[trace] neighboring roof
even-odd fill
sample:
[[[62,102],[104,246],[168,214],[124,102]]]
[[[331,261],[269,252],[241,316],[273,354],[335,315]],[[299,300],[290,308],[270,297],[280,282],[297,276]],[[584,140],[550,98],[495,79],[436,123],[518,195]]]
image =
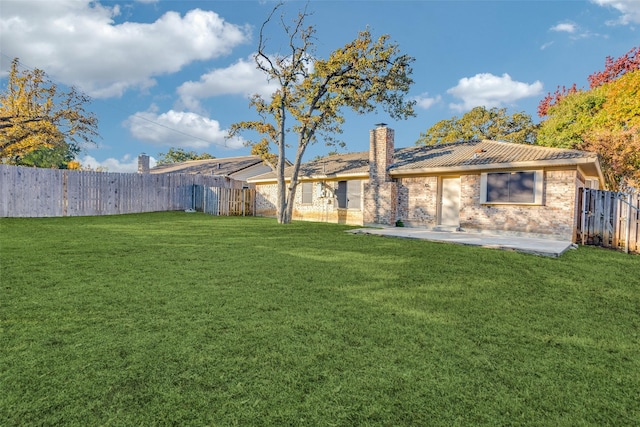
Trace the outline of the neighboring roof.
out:
[[[207,174],[222,176],[229,176],[240,171],[258,164],[264,163],[260,156],[251,156],[244,156],[225,158],[218,158],[202,160],[196,160],[170,164],[159,165],[149,170],[153,174],[170,173]]]
[[[309,178],[333,176],[358,175],[368,175],[369,171],[369,165],[368,152],[359,152],[355,153],[338,154],[325,157],[311,161],[301,165],[300,172],[300,176]]]
[[[316,159],[301,165],[299,175],[301,179],[308,179],[334,177],[367,177],[369,172],[368,152],[358,152],[356,153],[337,154]],[[269,172],[258,176],[248,179],[249,182],[276,181],[276,172]],[[292,173],[292,167],[285,168],[285,176],[290,177]]]
[[[596,154],[584,151],[544,147],[524,144],[484,140],[480,141],[469,141],[429,146],[416,146],[396,149],[394,153],[395,163],[388,168],[391,176],[438,173],[453,173],[461,171],[554,166],[572,166],[581,165],[589,176],[602,176]],[[328,178],[367,177],[369,172],[368,152],[338,154],[311,161],[302,165],[299,174],[301,180],[308,179]],[[264,182],[276,180],[276,173],[270,172],[250,179],[251,182]],[[291,175],[291,168],[285,170],[286,177]]]

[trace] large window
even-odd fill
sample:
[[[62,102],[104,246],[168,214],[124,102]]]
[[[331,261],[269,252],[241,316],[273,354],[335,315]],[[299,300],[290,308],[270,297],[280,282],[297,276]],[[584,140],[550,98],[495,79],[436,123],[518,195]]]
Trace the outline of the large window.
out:
[[[311,182],[303,182],[301,185],[302,200],[301,203],[304,204],[311,204],[313,199],[313,183]]]
[[[361,209],[361,180],[350,180],[348,181],[339,181],[336,193],[338,204],[338,208],[355,209]]]
[[[542,204],[542,191],[543,171],[519,171],[517,172],[506,172],[486,173],[481,175],[481,202],[498,204],[502,203],[515,204]]]

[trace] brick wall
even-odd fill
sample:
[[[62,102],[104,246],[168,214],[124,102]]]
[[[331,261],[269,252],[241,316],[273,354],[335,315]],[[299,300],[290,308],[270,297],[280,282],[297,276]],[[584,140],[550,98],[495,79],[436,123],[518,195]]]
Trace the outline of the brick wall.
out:
[[[363,225],[363,211],[356,209],[338,209],[335,194],[338,186],[337,181],[325,181],[323,185],[325,197],[318,193],[315,181],[313,189],[312,203],[308,204],[302,204],[302,195],[301,184],[297,188],[292,220],[298,220],[336,223],[352,225]],[[277,184],[256,185],[256,216],[276,217]]]
[[[481,231],[520,234],[530,234],[575,241],[576,213],[576,191],[580,181],[576,171],[546,171],[544,175],[543,206],[511,205],[484,205],[480,203],[480,174],[461,176],[460,215],[460,227],[466,231]],[[438,224],[438,177],[434,176],[405,178],[399,179],[398,202],[398,217],[408,226],[433,228]]]
[[[417,227],[433,227],[437,225],[437,201],[438,179],[434,175],[433,177],[421,177],[403,178],[399,180],[398,193],[398,217],[403,221],[406,226]]]
[[[545,236],[565,240],[573,240],[575,229],[574,225],[576,205],[576,171],[544,171],[543,202],[542,206],[512,205],[480,205],[480,174],[463,176],[462,183],[460,218],[460,225],[463,230],[476,231],[484,230],[520,234],[529,234]]]
[[[365,225],[393,225],[398,218],[397,203],[397,189],[398,187],[396,182],[385,182],[381,183],[368,183],[364,185],[363,204],[363,221]]]

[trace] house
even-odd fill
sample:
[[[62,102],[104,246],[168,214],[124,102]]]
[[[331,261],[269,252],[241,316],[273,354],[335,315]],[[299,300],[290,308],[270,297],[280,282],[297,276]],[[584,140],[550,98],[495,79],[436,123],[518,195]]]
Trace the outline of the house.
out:
[[[394,131],[382,123],[370,132],[370,150],[366,152],[334,155],[302,164],[293,215],[293,220],[308,220],[370,226],[391,226],[399,220],[406,226],[426,228],[541,236],[550,238],[575,241],[578,213],[577,192],[580,187],[598,188],[605,185],[597,154],[575,150],[561,149],[486,140],[462,142],[432,146],[415,146],[396,149],[394,145]],[[276,216],[276,175],[272,172],[247,179],[256,186],[256,215]]]

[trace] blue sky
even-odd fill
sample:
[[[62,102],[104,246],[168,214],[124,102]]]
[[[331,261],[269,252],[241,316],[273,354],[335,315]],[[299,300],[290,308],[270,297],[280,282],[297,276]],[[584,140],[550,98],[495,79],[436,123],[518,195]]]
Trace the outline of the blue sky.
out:
[[[231,123],[258,118],[247,105],[251,93],[269,93],[269,84],[256,69],[251,58],[256,49],[258,29],[275,5],[274,1],[224,0],[179,1],[159,0],[121,1],[47,0],[0,0],[0,68],[3,87],[11,60],[17,56],[25,67],[44,69],[56,84],[74,85],[93,97],[90,108],[100,119],[98,146],[87,146],[80,156],[82,164],[93,168],[102,167],[112,172],[135,172],[137,154],[148,153],[153,159],[173,146],[226,158],[250,153],[241,141],[224,139]],[[375,37],[387,33],[403,52],[415,58],[411,98],[418,100],[417,116],[405,121],[393,121],[382,111],[362,116],[347,114],[342,138],[348,147],[342,151],[368,151],[369,130],[382,121],[395,129],[396,147],[413,145],[421,133],[439,121],[461,115],[475,106],[506,107],[510,112],[525,111],[537,121],[536,107],[545,94],[563,85],[587,87],[587,75],[603,68],[606,56],[619,57],[640,43],[640,0],[540,1],[338,1],[310,0],[307,10],[313,14],[305,22],[316,27],[318,57],[323,57],[357,37],[358,32],[368,27]],[[281,27],[269,26],[267,52],[284,52]],[[287,1],[283,10],[291,20],[307,2]],[[320,143],[307,150],[306,161],[332,150]]]

